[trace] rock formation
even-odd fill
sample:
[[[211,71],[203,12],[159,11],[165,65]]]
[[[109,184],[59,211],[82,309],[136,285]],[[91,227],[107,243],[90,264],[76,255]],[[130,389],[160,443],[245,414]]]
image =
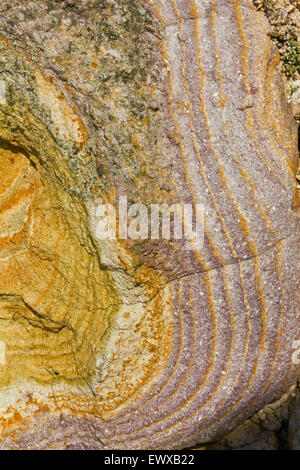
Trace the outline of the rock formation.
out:
[[[293,359],[296,341],[300,340],[299,303],[299,206],[296,192],[297,150],[297,127],[283,90],[279,53],[267,34],[268,22],[249,0],[93,0],[35,1],[2,0],[0,10],[0,449],[176,449],[220,439],[265,405],[282,396],[296,382],[300,367]],[[204,204],[204,247],[187,251],[181,240],[140,240],[120,239],[102,240],[97,237],[97,206],[105,203],[117,208],[120,197],[126,195],[129,204]]]

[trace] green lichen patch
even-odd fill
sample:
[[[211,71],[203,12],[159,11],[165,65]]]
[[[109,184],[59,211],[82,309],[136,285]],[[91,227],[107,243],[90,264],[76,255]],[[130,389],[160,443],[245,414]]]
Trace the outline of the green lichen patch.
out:
[[[263,9],[267,11],[269,9],[271,9],[274,5],[274,1],[272,0],[254,0],[254,4],[257,8],[259,10]]]
[[[299,33],[300,19],[300,4],[294,1],[280,0],[254,0],[254,4],[258,10],[263,10],[269,20],[271,27],[269,35],[276,43],[278,47],[282,64],[282,71],[289,81],[296,80],[299,78],[300,66],[300,50],[298,37]]]
[[[300,71],[300,54],[299,45],[297,41],[297,38],[292,36],[291,38],[286,41],[281,51],[281,57],[283,64],[282,70],[285,75],[289,78],[295,78],[296,73]]]

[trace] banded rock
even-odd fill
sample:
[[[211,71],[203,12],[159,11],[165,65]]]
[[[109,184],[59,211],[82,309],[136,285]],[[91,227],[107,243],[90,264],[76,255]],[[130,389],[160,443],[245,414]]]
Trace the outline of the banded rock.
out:
[[[278,52],[267,36],[267,21],[248,0],[161,0],[145,2],[138,0],[67,1],[27,2],[3,0],[0,9],[0,145],[1,149],[0,220],[0,427],[1,449],[139,449],[180,448],[220,438],[268,403],[281,396],[296,382],[300,367],[292,361],[294,341],[299,340],[299,211],[295,178],[297,159],[296,126],[284,95]],[[129,202],[156,203],[203,203],[205,208],[204,245],[201,250],[186,251],[179,241],[99,241],[96,236],[96,207],[105,201],[117,207],[119,196],[126,194]]]

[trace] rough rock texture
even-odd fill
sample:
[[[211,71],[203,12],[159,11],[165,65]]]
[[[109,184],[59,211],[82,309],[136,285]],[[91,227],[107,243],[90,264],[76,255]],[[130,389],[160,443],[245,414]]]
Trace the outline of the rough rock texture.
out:
[[[197,450],[300,450],[300,444],[299,436],[300,430],[299,424],[300,416],[300,390],[299,386],[294,388],[289,393],[284,395],[277,401],[265,407],[222,439],[217,441],[195,449]]]
[[[296,192],[297,128],[283,91],[280,60],[275,44],[267,38],[268,22],[249,0],[160,0],[156,1],[120,0],[35,1],[3,0],[0,7],[0,141],[1,152],[0,217],[0,449],[181,448],[218,439],[232,430],[265,405],[282,396],[296,382],[300,366],[292,362],[295,341],[299,340],[299,207]],[[101,201],[117,205],[119,196],[126,194],[130,203],[203,203],[205,208],[204,247],[200,250],[186,251],[179,241],[96,240],[96,207]]]
[[[300,0],[254,0],[254,3],[258,9],[264,11],[268,18],[271,28],[268,34],[274,41],[277,44],[281,59],[282,65],[282,71],[285,78],[284,83],[286,87],[288,98],[291,103],[293,112],[296,119],[300,120]]]

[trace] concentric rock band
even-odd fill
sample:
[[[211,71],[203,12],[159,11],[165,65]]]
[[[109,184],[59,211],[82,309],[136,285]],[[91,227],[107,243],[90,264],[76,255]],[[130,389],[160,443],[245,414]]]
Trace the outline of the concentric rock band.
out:
[[[0,449],[179,449],[220,438],[265,405],[287,392],[299,376],[299,366],[292,360],[295,342],[300,340],[299,300],[299,205],[296,192],[297,150],[297,127],[284,94],[279,55],[268,35],[268,22],[249,0],[123,0],[33,1],[3,0],[0,7]],[[96,232],[98,204],[109,203],[116,207],[121,195],[127,195],[129,203],[204,204],[204,244],[201,249],[186,251],[179,240],[97,240]]]

